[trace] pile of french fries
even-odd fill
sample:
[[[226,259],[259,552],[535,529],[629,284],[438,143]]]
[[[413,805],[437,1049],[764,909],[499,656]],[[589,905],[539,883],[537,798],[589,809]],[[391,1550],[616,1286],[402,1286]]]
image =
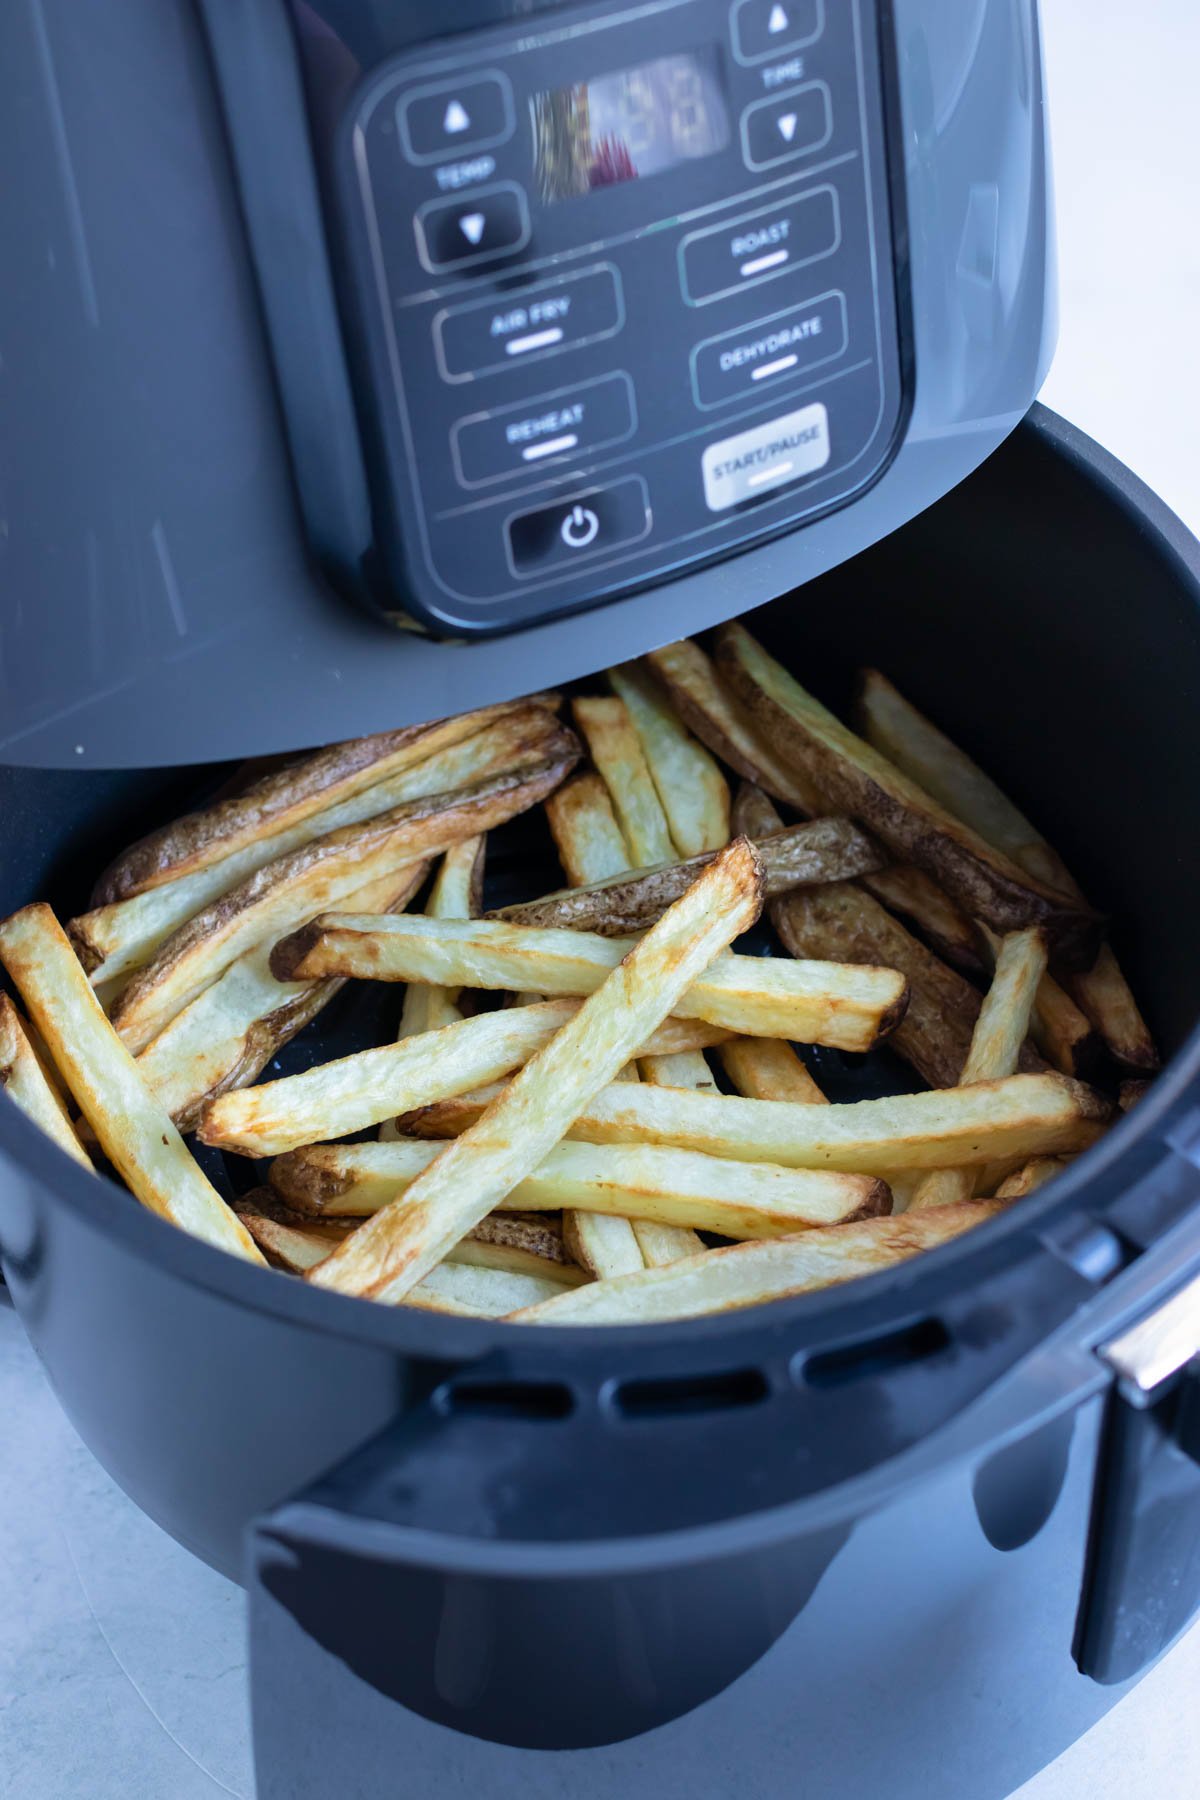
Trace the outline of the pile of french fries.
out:
[[[716,633],[711,653],[687,640],[608,673],[605,691],[563,700],[548,693],[249,770],[213,803],[136,843],[100,877],[89,910],[62,927],[46,904],[31,904],[0,925],[0,956],[26,1011],[0,994],[0,1080],[11,1098],[78,1163],[111,1167],[143,1205],[210,1243],[341,1293],[444,1312],[533,1323],[645,1323],[737,1308],[850,1280],[949,1241],[1052,1179],[1142,1092],[1157,1063],[1154,1045],[1096,915],[1055,853],[982,771],[875,670],[862,677],[853,732],[735,622]],[[350,981],[398,984],[395,1040],[262,1082],[275,1055]],[[567,885],[495,912],[483,911],[488,835],[543,805]],[[884,1041],[925,1086],[885,1098],[829,1105],[796,1045],[864,1053]],[[184,1141],[188,1135],[246,1161],[242,1194],[227,1202]],[[763,912],[774,929],[774,955],[734,949]]]

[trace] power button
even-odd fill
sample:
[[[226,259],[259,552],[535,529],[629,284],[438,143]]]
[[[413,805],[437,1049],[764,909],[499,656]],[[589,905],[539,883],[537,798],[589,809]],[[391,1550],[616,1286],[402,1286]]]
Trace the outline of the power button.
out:
[[[591,544],[599,533],[600,521],[595,511],[576,503],[563,520],[560,529],[560,535],[565,545],[572,549],[582,549]]]
[[[629,476],[607,485],[509,516],[505,526],[506,549],[512,572],[522,579],[554,568],[565,570],[568,566],[592,556],[639,540],[650,532],[652,520],[646,483],[640,476]]]

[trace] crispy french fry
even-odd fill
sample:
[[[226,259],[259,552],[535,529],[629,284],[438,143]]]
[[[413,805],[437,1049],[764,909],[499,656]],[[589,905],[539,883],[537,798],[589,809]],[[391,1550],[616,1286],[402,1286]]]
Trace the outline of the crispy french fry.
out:
[[[1044,973],[1039,984],[1029,1027],[1035,1043],[1048,1062],[1062,1073],[1083,1079],[1094,1069],[1098,1058],[1099,1041],[1088,1019],[1066,991],[1049,973]],[[1002,940],[985,925],[977,924],[978,938],[989,965],[994,967]]]
[[[659,1267],[702,1251],[706,1246],[693,1229],[651,1218],[634,1217],[630,1222],[647,1267]],[[718,1092],[716,1082],[702,1052],[696,1051],[671,1056],[642,1058],[639,1065],[641,1078],[652,1085],[683,1087],[697,1091]]]
[[[565,742],[560,752],[456,792],[423,798],[310,844],[270,864],[180,928],[123,992],[112,1013],[113,1024],[133,1052],[144,1048],[187,1003],[206,988],[241,954],[286,928],[299,912],[315,913],[336,903],[359,887],[498,824],[535,804],[567,774],[575,753]]]
[[[649,867],[675,859],[675,852],[667,822],[640,743],[623,701],[607,697],[578,697],[572,707],[574,720],[585,740],[594,765],[605,782],[635,867]]]
[[[629,867],[629,852],[604,782],[594,771],[584,771],[574,777],[546,800],[545,809],[550,828],[568,881],[574,886],[585,886],[625,872]]]
[[[426,909],[430,917],[467,919],[476,916],[480,909],[486,839],[478,835],[452,847],[444,854]],[[405,992],[398,1036],[402,1038],[441,1028],[463,1017],[457,1003],[459,988],[414,982]],[[369,912],[371,908],[348,907],[347,910]]]
[[[430,1270],[424,1280],[406,1295],[403,1303],[420,1309],[474,1317],[505,1317],[517,1306],[532,1304],[571,1290],[558,1280],[499,1269],[477,1267],[448,1261]]]
[[[107,1156],[138,1200],[150,1210],[213,1245],[256,1262],[263,1261],[251,1238],[195,1163],[167,1114],[147,1088],[134,1061],[103,1014],[67,938],[49,906],[38,903],[22,909],[0,925],[0,958],[14,981],[56,1065]]]
[[[6,994],[0,993],[0,1088],[48,1136],[78,1162],[90,1170],[92,1165],[57,1095],[49,1082],[15,1006]]]
[[[779,754],[814,778],[835,809],[855,818],[882,839],[898,861],[916,863],[968,910],[1002,932],[1040,925],[1062,956],[1085,964],[1096,956],[1101,921],[1085,904],[1044,885],[949,812],[812,697],[739,624],[727,624],[718,634],[718,663],[723,677],[772,738]]]
[[[540,707],[518,709],[422,761],[305,818],[288,829],[254,839],[215,863],[177,876],[161,886],[101,906],[69,922],[68,931],[94,984],[110,992],[117,983],[126,983],[132,970],[143,967],[176,930],[268,865],[316,841],[410,802],[467,787],[547,752],[562,741],[559,724]]]
[[[197,1130],[202,1141],[253,1156],[276,1155],[312,1142],[338,1137],[425,1106],[444,1097],[473,1090],[524,1063],[579,1011],[582,1001],[563,999],[478,1015],[432,1033],[352,1055],[275,1081],[225,1093],[204,1105]],[[646,1054],[668,1054],[721,1039],[718,1028],[671,1020],[650,1036],[642,1048]]]
[[[672,1055],[643,1057],[640,1061],[641,1078],[654,1085],[689,1088],[698,1091],[718,1092],[717,1085],[702,1051],[690,1051]]]
[[[1101,1136],[1112,1109],[1096,1090],[1055,1073],[1012,1077],[960,1087],[822,1107],[617,1083],[604,1090],[580,1112],[569,1134],[573,1142],[669,1145],[742,1161],[877,1175],[890,1182],[906,1170],[978,1165],[1084,1149]],[[404,1122],[413,1135],[447,1137],[468,1129],[499,1096],[490,1088],[479,1095],[448,1100]]]
[[[498,920],[433,920],[420,915],[359,916],[330,913],[278,943],[270,964],[281,980],[314,979],[336,974],[391,980],[420,980],[517,992],[528,989],[547,994],[591,994],[638,942],[571,930],[517,926]],[[906,994],[905,977],[890,968],[728,955],[718,958],[678,1001],[678,1017],[699,1019],[734,1031],[861,1050],[869,1047],[902,1017]]]
[[[1152,1085],[1151,1081],[1144,1079],[1132,1079],[1121,1082],[1118,1099],[1119,1110],[1123,1113],[1127,1112],[1143,1098]]]
[[[646,1268],[662,1267],[700,1253],[707,1247],[695,1231],[688,1228],[641,1218],[632,1218],[631,1225]]]
[[[1040,982],[1045,974],[1047,955],[1044,937],[1035,929],[1007,935],[1000,943],[993,980],[974,1027],[971,1045],[959,1082],[963,1086],[1015,1074]],[[955,1168],[933,1171],[923,1180],[906,1210],[914,1213],[972,1198],[978,1171],[973,1169]]]
[[[514,903],[489,915],[516,924],[595,930],[608,937],[644,930],[684,891],[713,857],[708,854],[647,870],[618,873],[584,887],[564,889],[533,901]],[[751,836],[763,864],[765,894],[772,898],[795,888],[847,879],[879,867],[883,859],[877,846],[856,826],[843,819],[820,819],[784,829],[775,813],[776,829]]]
[[[777,757],[768,740],[759,735],[734,698],[722,684],[708,656],[691,640],[685,639],[649,654],[645,661],[670,698],[681,719],[707,747],[745,779],[755,783],[769,795],[815,818],[828,810],[816,786]]]
[[[975,988],[943,964],[858,885],[839,883],[781,897],[769,904],[769,916],[786,950],[798,958],[818,957],[892,967],[907,977],[910,1004],[889,1040],[890,1045],[935,1088],[956,1085],[969,1049],[972,1029],[981,1001]],[[735,802],[735,819],[740,829],[753,834],[769,831],[778,823],[778,813],[760,790],[744,784]]]
[[[476,1230],[501,1225],[509,1209],[541,1213],[570,1207],[594,1216],[633,1215],[663,1225],[710,1231],[734,1238],[778,1237],[888,1211],[888,1186],[875,1177],[752,1163],[652,1145],[590,1144],[566,1141],[555,1146],[532,1173],[519,1183]],[[442,1148],[442,1143],[403,1138],[396,1141],[311,1146],[275,1160],[270,1173],[271,1186],[302,1215],[331,1219],[357,1218],[380,1210],[409,1188]]]
[[[996,1198],[1009,1201],[1027,1196],[1063,1171],[1069,1165],[1070,1157],[1038,1157],[1029,1160],[1019,1169],[1005,1179],[996,1189]]]
[[[631,1221],[621,1215],[584,1211],[572,1208],[563,1214],[564,1242],[570,1254],[594,1279],[607,1280],[645,1267],[645,1261]]]
[[[778,1039],[734,1038],[718,1048],[718,1056],[732,1085],[738,1094],[754,1099],[790,1101],[795,1103],[826,1104],[826,1098],[797,1053],[790,1044]]]
[[[239,851],[299,826],[354,796],[420,764],[501,720],[535,707],[549,712],[558,706],[558,695],[540,694],[429,722],[340,743],[272,768],[249,785],[142,838],[114,861],[95,884],[93,905],[112,902],[210,866]],[[454,785],[435,773],[432,792]],[[314,835],[322,835],[334,825],[325,824]],[[375,810],[397,803],[385,799]]]
[[[1060,857],[988,776],[876,670],[866,670],[861,679],[857,711],[867,740],[928,792],[941,805],[1042,883],[1082,903],[1084,896]],[[1119,1061],[1133,1068],[1157,1069],[1158,1057],[1154,1042],[1110,947],[1103,945],[1092,967],[1066,976],[1070,993]],[[1048,1047],[1050,1059],[1063,1066]]]
[[[592,1098],[620,1070],[724,946],[752,924],[761,906],[761,875],[754,852],[743,839],[730,845],[612,972],[553,1039],[516,1075],[478,1124],[450,1143],[413,1185],[403,1202],[375,1215],[311,1275],[317,1284],[386,1301],[401,1299],[467,1230],[537,1167]],[[618,1091],[633,1094],[678,1094],[631,1084],[617,1084]]]
[[[980,952],[976,925],[925,872],[911,865],[894,864],[882,870],[863,874],[860,883],[873,897],[908,924],[909,928],[946,964],[968,975],[983,975],[988,966]]]
[[[730,836],[730,797],[727,783],[714,758],[686,729],[652,677],[636,664],[627,664],[608,671],[615,692],[625,705],[664,811],[675,850],[682,858],[722,849]]]
[[[341,979],[280,984],[269,968],[271,944],[265,943],[237,958],[212,985],[196,996],[136,1058],[142,1077],[182,1131],[193,1130],[203,1104],[219,1094],[252,1083],[280,1049],[320,1012],[343,984]],[[406,904],[423,880],[428,864],[417,862],[358,891],[358,900],[381,911]]]
[[[773,1243],[741,1244],[711,1251],[670,1266],[592,1284],[509,1316],[514,1323],[555,1325],[642,1324],[730,1310],[808,1292],[887,1269],[913,1255],[945,1243],[1002,1211],[1002,1202],[965,1202],[914,1218],[878,1218],[840,1226]]]

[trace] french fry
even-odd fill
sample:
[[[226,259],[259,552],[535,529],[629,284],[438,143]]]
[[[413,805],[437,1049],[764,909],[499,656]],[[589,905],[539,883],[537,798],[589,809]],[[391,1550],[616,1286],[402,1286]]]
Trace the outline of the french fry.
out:
[[[681,719],[706,746],[741,776],[774,798],[813,818],[828,810],[816,786],[777,757],[768,740],[760,735],[721,682],[709,658],[694,641],[686,639],[649,653],[644,660],[667,693]]]
[[[597,1092],[617,1074],[725,946],[754,922],[761,905],[761,875],[754,852],[743,839],[730,845],[612,972],[548,1044],[516,1075],[476,1126],[451,1142],[414,1184],[402,1202],[377,1213],[310,1275],[316,1284],[391,1302],[402,1298],[467,1230],[538,1166]],[[708,1097],[616,1083],[622,1093],[671,1094],[694,1101]]]
[[[769,916],[788,954],[801,958],[822,957],[842,962],[889,966],[903,973],[909,984],[909,1002],[904,1016],[890,1035],[889,1043],[932,1087],[954,1087],[967,1056],[981,998],[973,986],[943,964],[858,885],[839,883],[778,898],[768,905]],[[739,829],[754,835],[772,830],[779,816],[765,795],[752,786],[742,785],[735,803],[735,820]]]
[[[858,714],[867,740],[916,781],[941,805],[1043,884],[1083,903],[1082,893],[1060,857],[988,776],[876,670],[866,670],[859,685]],[[1129,1067],[1152,1070],[1158,1068],[1158,1055],[1150,1033],[1110,947],[1103,944],[1092,967],[1066,976],[1070,993],[1119,1061]]]
[[[97,906],[130,896],[218,863],[231,855],[289,830],[460,743],[503,719],[526,713],[531,707],[550,712],[558,706],[558,695],[541,694],[463,713],[456,716],[336,744],[270,769],[253,783],[142,838],[114,861],[95,884],[93,904]],[[457,784],[435,774],[432,792]],[[323,835],[335,826],[325,824],[314,835]],[[375,811],[396,803],[385,799]]]
[[[1120,1084],[1118,1100],[1119,1110],[1123,1113],[1127,1112],[1145,1096],[1152,1084],[1148,1079],[1128,1079]]]
[[[611,669],[608,676],[619,699],[623,701],[640,744],[666,818],[676,854],[684,858],[721,849],[730,836],[730,798],[728,786],[713,756],[688,732],[653,680],[639,665],[629,664]]]
[[[1044,937],[1035,929],[1007,935],[999,945],[993,982],[982,1004],[960,1080],[961,1086],[1015,1074],[1038,990],[1046,969],[1047,955]],[[914,1213],[972,1198],[977,1171],[955,1168],[930,1172],[912,1198],[907,1210]]]
[[[561,727],[542,707],[525,707],[499,717],[485,728],[406,769],[355,793],[283,830],[251,840],[213,864],[176,876],[162,885],[98,907],[69,922],[68,931],[95,986],[111,989],[145,964],[177,929],[268,865],[314,842],[412,801],[470,786],[550,751],[562,742]]]
[[[717,1054],[731,1083],[738,1094],[754,1099],[787,1101],[803,1104],[827,1104],[826,1098],[793,1047],[779,1039],[734,1038],[719,1047]]]
[[[850,731],[770,657],[740,624],[727,624],[718,635],[718,665],[725,679],[789,763],[807,773],[827,796],[833,809],[857,819],[883,841],[898,861],[920,866],[969,912],[1003,932],[1039,925],[1062,957],[1085,963],[1094,959],[1102,922],[1085,904],[1044,885],[951,814],[870,745]]]
[[[570,1290],[561,1281],[524,1273],[446,1262],[430,1270],[426,1278],[405,1296],[404,1304],[424,1310],[467,1316],[496,1318],[505,1317],[516,1307],[532,1304]]]
[[[567,1140],[557,1145],[475,1230],[496,1229],[512,1209],[534,1214],[572,1208],[596,1217],[633,1215],[660,1225],[710,1231],[737,1239],[782,1236],[889,1211],[888,1185],[876,1177],[746,1162],[654,1145],[586,1144]],[[378,1211],[405,1192],[442,1149],[441,1143],[402,1138],[395,1141],[311,1146],[276,1160],[271,1169],[271,1187],[299,1214],[320,1219],[350,1220]]]
[[[561,890],[533,901],[514,903],[489,915],[516,924],[595,930],[609,937],[646,929],[686,889],[713,857],[708,854],[652,869],[610,875],[587,886]],[[784,829],[775,813],[776,829],[751,835],[763,865],[765,894],[772,898],[795,888],[847,879],[880,867],[883,859],[878,847],[856,826],[843,819],[820,819]]]
[[[1101,1135],[1112,1111],[1106,1099],[1087,1085],[1053,1073],[1023,1074],[973,1085],[828,1106],[767,1101],[631,1084],[612,1084],[578,1114],[569,1135],[573,1142],[674,1146],[741,1161],[876,1175],[890,1182],[908,1170],[980,1165],[1085,1149]],[[479,1095],[448,1100],[405,1122],[415,1136],[449,1136],[466,1130],[504,1095],[489,1088]]]
[[[945,963],[965,974],[975,976],[984,974],[988,966],[980,952],[976,925],[925,872],[911,865],[894,864],[881,870],[863,874],[859,879],[867,892],[901,919]]]
[[[645,1267],[645,1260],[631,1221],[620,1215],[569,1209],[563,1215],[564,1244],[575,1260],[595,1279],[608,1280]]]
[[[480,910],[486,838],[477,835],[445,851],[426,909],[429,917],[471,919]],[[456,1001],[460,988],[414,982],[405,992],[398,1036],[402,1038],[438,1029],[463,1017]],[[354,906],[346,910],[368,912],[373,908]]]
[[[202,1141],[251,1156],[277,1155],[310,1143],[338,1137],[462,1092],[469,1092],[523,1064],[581,1009],[581,1000],[563,999],[481,1014],[431,1033],[359,1053],[257,1087],[232,1090],[204,1104],[197,1128]],[[719,1028],[671,1019],[641,1046],[646,1054],[668,1054],[721,1039]]]
[[[888,1211],[887,1184],[874,1177],[745,1162],[653,1145],[591,1144],[565,1141],[555,1146],[531,1174],[515,1187],[475,1231],[501,1226],[510,1210],[539,1213],[571,1207],[596,1217],[633,1215],[663,1225],[710,1231],[738,1239],[783,1236]],[[270,1173],[271,1187],[300,1215],[321,1219],[358,1218],[378,1211],[407,1190],[440,1151],[442,1143],[403,1138],[392,1142],[314,1145],[275,1160]]]
[[[93,1166],[57,1095],[48,1080],[15,1006],[6,994],[0,993],[0,1088],[48,1136],[78,1162],[90,1170]]]
[[[586,742],[591,759],[607,787],[634,867],[651,867],[674,859],[675,851],[668,825],[638,738],[623,701],[607,697],[577,697],[572,706],[574,720]]]
[[[565,742],[558,753],[452,793],[425,797],[314,842],[265,867],[175,932],[122,994],[111,1014],[115,1028],[134,1053],[144,1048],[192,998],[209,986],[238,956],[284,929],[303,910],[313,914],[336,904],[359,887],[498,824],[535,804],[569,772],[575,753]]]
[[[527,989],[547,994],[590,994],[638,941],[570,930],[516,926],[497,920],[433,920],[420,915],[359,916],[330,913],[280,942],[272,953],[271,967],[281,980],[314,979],[336,974],[372,979],[427,981],[517,992]],[[717,959],[678,1001],[678,1017],[699,1019],[732,1031],[863,1050],[887,1033],[903,1015],[906,993],[905,977],[889,968],[744,956],[729,953]]]
[[[1065,1157],[1038,1157],[1029,1160],[996,1187],[996,1198],[1007,1201],[1025,1197],[1033,1192],[1060,1173],[1069,1165],[1070,1158]]]
[[[133,1059],[105,1017],[66,936],[50,908],[38,902],[14,914],[0,926],[0,958],[13,979],[57,1067],[108,1158],[137,1199],[150,1210],[209,1243],[255,1262],[263,1260],[251,1238],[196,1164],[168,1116],[146,1086]]]
[[[269,970],[270,942],[242,954],[210,987],[200,992],[135,1059],[143,1078],[182,1132],[193,1130],[203,1104],[221,1093],[253,1083],[275,1054],[321,1011],[344,984],[341,979],[280,984]],[[358,891],[358,901],[380,911],[406,904],[423,880],[429,864],[415,863]]]
[[[770,1243],[741,1244],[707,1252],[674,1265],[592,1284],[509,1316],[513,1323],[555,1325],[642,1324],[722,1312],[801,1294],[890,1268],[913,1255],[948,1242],[1003,1210],[1000,1202],[965,1202],[914,1218],[876,1218]]]
[[[658,1267],[701,1252],[706,1246],[693,1229],[651,1218],[632,1217],[631,1222],[646,1267]],[[702,1052],[696,1051],[671,1056],[642,1058],[639,1064],[641,1078],[651,1085],[670,1086],[714,1093],[718,1091],[714,1078]]]
[[[627,871],[629,867],[629,852],[605,785],[600,776],[592,771],[584,771],[574,777],[546,800],[545,809],[557,850],[568,880],[574,886],[584,886]]]
[[[1101,1044],[1089,1020],[1067,992],[1049,973],[1044,973],[1039,985],[1030,1025],[1034,1041],[1049,1063],[1062,1073],[1085,1079],[1096,1065]],[[976,929],[989,965],[994,967],[1001,939],[986,926],[979,923]]]

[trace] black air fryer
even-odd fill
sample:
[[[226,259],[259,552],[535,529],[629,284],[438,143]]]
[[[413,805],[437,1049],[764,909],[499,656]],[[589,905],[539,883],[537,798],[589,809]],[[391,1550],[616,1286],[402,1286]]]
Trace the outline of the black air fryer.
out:
[[[1052,348],[1042,81],[1034,0],[442,0],[52,0],[0,14],[0,188],[5,409],[0,582],[0,913],[43,895],[69,915],[115,850],[215,789],[229,760],[382,729],[575,678],[737,614],[835,707],[868,657],[995,774],[1113,914],[1115,945],[1170,1060],[1146,1100],[1051,1185],[957,1242],[878,1277],[760,1308],[657,1328],[532,1330],[354,1301],[239,1262],[177,1232],[77,1165],[0,1100],[0,1257],[10,1292],[67,1413],[103,1465],[165,1530],[248,1588],[259,1800],[467,1792],[506,1797],[1000,1800],[1090,1725],[1166,1650],[1200,1605],[1200,979],[1191,930],[1200,850],[1163,775],[1200,750],[1200,549],[1150,493],[1034,400]],[[282,1063],[350,1047],[371,1024],[348,1003],[290,1045]],[[832,1058],[824,1075],[836,1099],[888,1078],[887,1064]],[[558,878],[524,848],[497,858],[497,878],[537,892]]]

